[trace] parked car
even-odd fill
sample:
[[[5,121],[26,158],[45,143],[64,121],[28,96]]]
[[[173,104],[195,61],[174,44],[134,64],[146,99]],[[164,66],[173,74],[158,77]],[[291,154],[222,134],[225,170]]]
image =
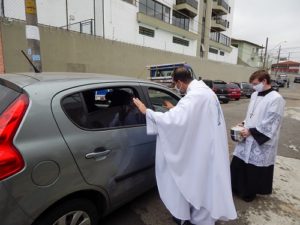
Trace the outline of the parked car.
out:
[[[288,80],[288,76],[285,74],[280,74],[278,77],[285,82],[289,81]]]
[[[271,80],[271,83],[272,89],[278,92],[279,92],[279,85],[273,80]]]
[[[230,99],[237,100],[239,100],[241,96],[241,90],[237,84],[233,83],[228,83],[230,84],[227,84],[228,95]]]
[[[300,83],[300,76],[296,76],[294,79],[294,83]]]
[[[282,79],[279,77],[276,79],[276,83],[280,86],[278,87],[284,87],[286,82]]]
[[[154,164],[156,137],[146,135],[145,117],[136,110],[133,117],[127,119],[127,115],[123,113],[124,108],[133,107],[131,100],[133,96],[140,98],[149,107],[157,111],[167,111],[162,106],[163,100],[169,100],[174,106],[181,98],[164,86],[148,81],[143,81],[129,78],[106,75],[63,73],[47,73],[35,74],[25,73],[0,75],[0,210],[1,225],[52,225],[63,224],[67,225],[76,224],[97,225],[99,217],[105,215],[134,198],[140,194],[155,186]]]
[[[240,87],[241,91],[241,96],[246,96],[244,97],[250,98],[252,94],[254,91],[254,90],[251,84],[246,82],[232,82],[236,84]]]
[[[204,79],[203,82],[208,86],[215,92],[217,96],[219,101],[226,104],[229,102],[228,91],[227,92],[226,82],[222,81],[216,81]]]

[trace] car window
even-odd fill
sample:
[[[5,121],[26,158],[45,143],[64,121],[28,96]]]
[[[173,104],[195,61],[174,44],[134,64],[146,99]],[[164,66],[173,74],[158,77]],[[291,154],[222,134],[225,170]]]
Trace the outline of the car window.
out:
[[[222,89],[226,89],[226,84],[222,84],[218,83],[216,84],[214,84],[216,88]]]
[[[5,86],[1,85],[0,86],[0,116],[4,110],[18,97],[20,93],[17,92]]]
[[[145,125],[145,116],[139,112],[132,102],[132,97],[139,97],[137,93],[133,88],[121,87],[113,87],[111,88],[94,89],[72,94],[63,98],[62,103],[62,107],[69,118],[77,125],[83,128],[91,129],[128,127],[129,126]]]
[[[238,85],[230,83],[229,85],[228,83],[228,87],[231,88],[238,89],[239,88]]]
[[[252,86],[250,84],[246,83],[242,83],[242,87],[248,89],[252,89]]]
[[[213,83],[212,80],[203,80],[203,81],[208,87],[212,88],[213,87]]]
[[[164,103],[165,101],[169,101],[171,104],[175,106],[178,103],[179,99],[179,98],[172,94],[165,91],[153,88],[149,88],[148,90],[148,94],[153,108],[155,111],[161,112],[165,112],[169,110],[165,107],[164,108]]]

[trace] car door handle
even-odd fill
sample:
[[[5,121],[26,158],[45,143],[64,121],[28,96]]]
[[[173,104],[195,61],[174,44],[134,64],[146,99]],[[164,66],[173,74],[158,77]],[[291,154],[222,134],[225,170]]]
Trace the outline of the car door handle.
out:
[[[99,152],[94,152],[86,154],[86,159],[90,159],[93,158],[98,160],[102,160],[104,159],[110,154],[111,150],[107,150]]]

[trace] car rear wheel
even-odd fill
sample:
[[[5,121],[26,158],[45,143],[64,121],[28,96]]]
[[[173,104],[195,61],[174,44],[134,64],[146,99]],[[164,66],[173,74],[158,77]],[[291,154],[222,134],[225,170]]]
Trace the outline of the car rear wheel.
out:
[[[53,208],[43,216],[34,223],[34,225],[97,225],[98,219],[98,214],[97,209],[94,204],[90,201],[86,199],[72,199],[74,200],[67,201]]]

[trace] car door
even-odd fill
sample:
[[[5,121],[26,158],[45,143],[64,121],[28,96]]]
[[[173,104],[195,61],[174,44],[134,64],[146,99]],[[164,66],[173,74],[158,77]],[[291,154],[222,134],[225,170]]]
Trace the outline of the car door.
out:
[[[55,119],[64,138],[83,176],[87,183],[103,187],[107,192],[113,204],[117,205],[134,197],[135,195],[148,189],[155,184],[154,169],[155,147],[155,138],[146,134],[145,117],[138,112],[134,112],[134,118],[139,118],[134,123],[132,118],[128,120],[124,119],[120,122],[122,115],[120,105],[120,99],[124,97],[124,93],[127,92],[132,96],[138,97],[144,100],[143,94],[138,84],[118,83],[107,83],[100,85],[91,85],[73,88],[62,92],[56,95],[52,102],[52,108]],[[130,107],[131,101],[125,99],[129,105]]]

